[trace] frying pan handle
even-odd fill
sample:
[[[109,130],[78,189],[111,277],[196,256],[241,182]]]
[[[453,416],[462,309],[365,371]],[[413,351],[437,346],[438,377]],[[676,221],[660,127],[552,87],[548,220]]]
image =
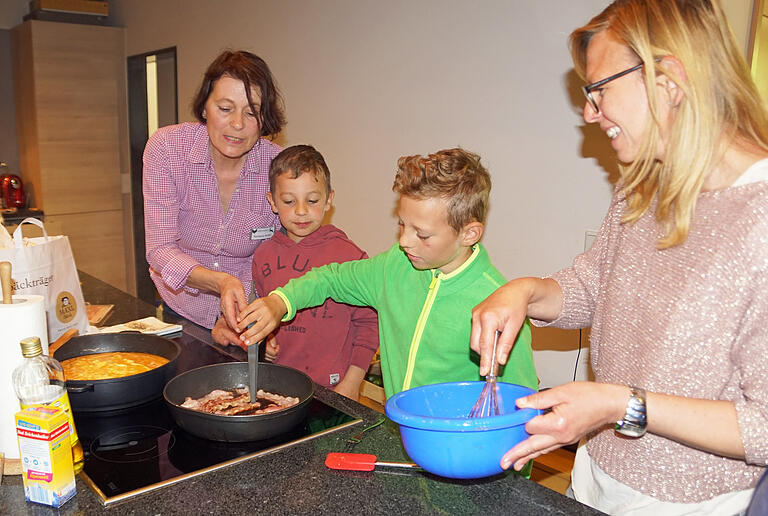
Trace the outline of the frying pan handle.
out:
[[[75,393],[92,392],[94,389],[94,384],[84,384],[86,385],[78,386],[72,386],[68,385],[66,390],[70,393]]]

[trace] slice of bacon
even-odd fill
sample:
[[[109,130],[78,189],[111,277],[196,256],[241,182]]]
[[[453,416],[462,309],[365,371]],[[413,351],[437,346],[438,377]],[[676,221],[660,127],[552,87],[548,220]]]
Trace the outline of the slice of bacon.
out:
[[[200,398],[194,399],[188,396],[180,406],[187,408],[217,415],[250,415],[271,412],[284,409],[299,403],[298,398],[266,392],[261,389],[257,390],[257,400],[254,404],[250,402],[250,392],[248,387],[230,389],[228,390],[215,390]]]

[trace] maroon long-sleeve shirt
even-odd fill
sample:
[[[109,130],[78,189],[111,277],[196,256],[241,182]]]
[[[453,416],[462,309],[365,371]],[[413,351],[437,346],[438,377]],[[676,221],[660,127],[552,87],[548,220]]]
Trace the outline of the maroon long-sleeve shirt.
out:
[[[327,387],[338,384],[351,364],[366,370],[379,344],[377,314],[372,308],[346,305],[329,299],[321,306],[300,311],[294,319],[281,325],[276,332],[279,352],[275,363],[293,367],[306,373],[317,383]],[[292,279],[302,275],[313,267],[367,258],[367,254],[350,241],[344,232],[332,225],[324,225],[297,244],[280,231],[269,240],[257,248],[253,256],[252,273],[254,288],[258,296],[263,296]]]

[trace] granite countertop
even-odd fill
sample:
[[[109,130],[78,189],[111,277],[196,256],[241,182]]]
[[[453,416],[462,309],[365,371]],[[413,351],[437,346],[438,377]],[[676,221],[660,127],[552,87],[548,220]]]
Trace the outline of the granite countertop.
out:
[[[324,460],[329,451],[345,451],[348,439],[380,420],[382,414],[316,385],[316,398],[361,419],[362,423],[226,467],[105,507],[96,493],[78,476],[76,497],[57,510],[42,505],[25,503],[20,476],[5,476],[0,487],[0,514],[246,514],[389,514],[403,512],[411,514],[557,514],[568,515],[601,513],[515,474],[502,474],[491,478],[468,481],[446,479],[416,470],[361,472],[334,471],[325,467]],[[104,325],[111,325],[154,314],[154,308],[81,272],[85,300],[94,304],[115,304],[116,308]],[[375,454],[382,461],[407,461],[395,423],[388,421],[364,433],[353,452]],[[211,345],[210,334],[183,320],[185,339],[195,339]],[[243,361],[246,354],[238,348],[217,348]]]

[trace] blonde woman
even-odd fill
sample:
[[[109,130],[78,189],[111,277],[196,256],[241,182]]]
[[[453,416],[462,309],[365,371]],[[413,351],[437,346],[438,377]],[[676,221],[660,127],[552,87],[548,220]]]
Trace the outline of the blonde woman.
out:
[[[494,331],[500,330],[498,358],[502,364],[526,315],[539,325],[575,328],[591,326],[591,361],[596,381],[569,383],[519,400],[517,406],[552,409],[525,426],[532,436],[505,454],[501,466],[519,468],[529,460],[585,436],[575,458],[571,487],[577,500],[612,514],[734,514],[746,510],[753,489],[768,462],[768,117],[719,4],[714,0],[616,0],[569,39],[576,68],[586,81],[584,121],[599,124],[623,164],[619,183],[593,248],[574,259],[572,266],[546,278],[520,278],[507,283],[474,309],[471,347],[482,354],[481,375],[488,370]]]

